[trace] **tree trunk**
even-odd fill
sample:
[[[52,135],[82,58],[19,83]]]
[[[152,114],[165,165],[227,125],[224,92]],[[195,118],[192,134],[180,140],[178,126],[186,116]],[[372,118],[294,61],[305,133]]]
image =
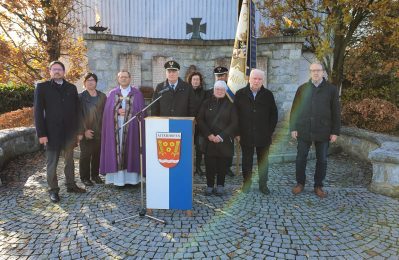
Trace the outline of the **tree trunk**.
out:
[[[338,36],[334,39],[335,45],[333,46],[335,46],[333,54],[333,61],[331,82],[338,87],[340,87],[342,83],[343,79],[343,71],[345,54],[345,50],[347,46],[346,42],[343,36]]]
[[[337,17],[337,23],[334,29],[334,33],[333,44],[334,47],[333,52],[333,58],[331,76],[331,82],[340,89],[343,79],[343,67],[344,63],[345,51],[347,46],[347,42],[344,34],[343,33],[345,30],[345,25],[344,25],[342,9],[341,8],[337,8],[332,10]]]
[[[46,37],[45,44],[49,62],[54,61],[59,59],[61,54],[61,50],[60,46],[61,46],[59,31],[59,22],[57,18],[57,14],[50,1],[42,2],[45,14],[45,19],[44,19],[46,31]]]

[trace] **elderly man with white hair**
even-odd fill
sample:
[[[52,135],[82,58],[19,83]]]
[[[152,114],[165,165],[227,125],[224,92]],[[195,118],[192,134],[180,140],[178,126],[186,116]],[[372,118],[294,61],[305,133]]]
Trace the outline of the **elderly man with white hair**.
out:
[[[263,86],[265,76],[264,72],[258,69],[251,70],[248,85],[235,93],[235,104],[238,112],[239,128],[238,137],[242,150],[242,169],[244,182],[242,188],[242,192],[248,192],[252,182],[252,171],[254,150],[256,150],[257,155],[259,179],[259,190],[265,194],[269,194],[270,192],[267,186],[268,176],[268,160],[269,148],[272,142],[272,135],[276,126],[278,118],[278,113],[274,97],[272,92]]]
[[[201,133],[205,139],[204,144],[202,149],[205,155],[206,176],[207,180],[207,187],[205,191],[205,195],[211,195],[213,191],[219,196],[224,194],[224,190],[225,176],[229,166],[229,162],[233,155],[233,141],[237,128],[238,120],[235,106],[226,96],[227,85],[225,81],[220,80],[215,82],[213,92],[213,96],[205,100],[202,104],[199,112],[197,118],[198,125]],[[215,186],[215,176],[217,176],[216,187]]]

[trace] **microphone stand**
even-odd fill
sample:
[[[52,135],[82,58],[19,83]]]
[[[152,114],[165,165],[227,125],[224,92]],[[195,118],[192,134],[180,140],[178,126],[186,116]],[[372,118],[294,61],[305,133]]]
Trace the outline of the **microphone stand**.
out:
[[[149,104],[144,108],[138,112],[130,119],[115,131],[118,131],[129,123],[136,118],[137,118],[139,125],[139,137],[140,143],[139,141],[140,163],[140,174],[141,182],[140,180],[141,189],[140,194],[141,192],[141,208],[138,214],[124,218],[116,220],[114,220],[110,223],[114,224],[118,222],[124,221],[128,219],[138,217],[138,216],[142,217],[146,217],[159,222],[166,225],[166,221],[156,218],[147,214],[147,211],[144,205],[143,176],[143,154],[142,129],[141,124],[143,117],[140,115],[150,107],[162,97],[163,92],[162,94],[161,92],[159,97],[158,97]]]

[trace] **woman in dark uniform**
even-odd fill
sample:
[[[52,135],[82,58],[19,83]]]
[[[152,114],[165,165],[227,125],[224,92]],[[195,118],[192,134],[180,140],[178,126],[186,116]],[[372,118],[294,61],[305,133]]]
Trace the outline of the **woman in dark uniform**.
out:
[[[213,90],[213,96],[203,102],[203,103],[198,114],[197,120],[200,131],[205,140],[204,142],[203,149],[205,156],[205,160],[207,183],[207,187],[205,191],[205,195],[211,195],[214,190],[217,195],[223,195],[224,191],[225,176],[229,166],[229,162],[233,155],[233,140],[238,124],[238,119],[236,109],[235,107],[226,96],[227,84],[223,81],[216,81]],[[215,180],[215,176],[217,176],[216,189],[214,188]]]

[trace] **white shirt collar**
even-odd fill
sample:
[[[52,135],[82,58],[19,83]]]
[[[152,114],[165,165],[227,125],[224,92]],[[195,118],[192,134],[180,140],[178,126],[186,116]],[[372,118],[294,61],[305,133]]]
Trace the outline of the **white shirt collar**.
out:
[[[323,79],[317,82],[312,80],[312,84],[316,87],[319,87],[320,85],[323,81]]]
[[[128,88],[123,88],[120,86],[119,85],[122,94],[123,96],[127,96],[130,92],[131,90],[131,86],[126,87]]]
[[[179,80],[178,80],[173,84],[174,86],[174,88],[176,88],[178,84]],[[168,80],[169,86],[172,86],[172,82],[171,84]]]

